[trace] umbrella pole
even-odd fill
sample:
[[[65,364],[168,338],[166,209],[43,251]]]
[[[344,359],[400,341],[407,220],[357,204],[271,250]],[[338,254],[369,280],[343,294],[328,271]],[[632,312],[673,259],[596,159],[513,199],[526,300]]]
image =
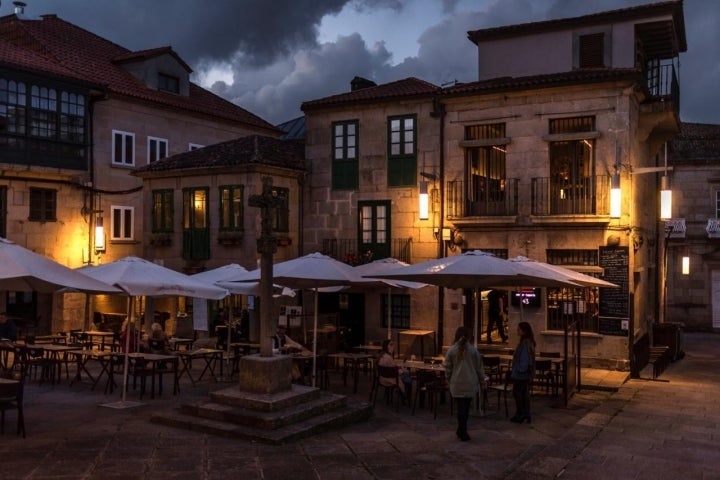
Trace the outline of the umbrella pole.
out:
[[[392,305],[391,296],[391,291],[392,287],[388,287],[387,311],[387,340],[391,340],[392,333],[391,328],[391,317],[392,319],[391,312]]]
[[[125,347],[124,364],[122,386],[121,393],[122,391],[122,402],[126,402],[126,390],[129,366],[129,357],[128,357],[130,342],[130,325],[133,319],[132,316],[133,306],[134,300],[134,296],[130,296],[128,299],[128,313],[126,325],[125,340]]]
[[[312,387],[316,387],[316,368],[317,364],[316,360],[317,352],[317,337],[318,315],[318,290],[316,287],[314,290],[314,317],[313,340],[313,355],[312,378]]]
[[[480,295],[478,295],[478,290],[477,288],[473,290],[474,300],[474,331],[475,345],[477,349],[479,342],[478,328],[479,310],[479,301]]]

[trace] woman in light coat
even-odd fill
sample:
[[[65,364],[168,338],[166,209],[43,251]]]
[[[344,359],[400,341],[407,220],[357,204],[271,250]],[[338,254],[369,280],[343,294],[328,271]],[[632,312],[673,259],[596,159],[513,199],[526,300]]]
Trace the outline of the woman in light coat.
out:
[[[457,407],[457,421],[458,425],[456,434],[460,440],[465,441],[470,440],[467,429],[470,405],[478,393],[480,386],[484,384],[485,378],[482,358],[479,352],[469,341],[471,337],[467,328],[461,326],[456,331],[454,343],[447,352],[444,364],[446,377],[449,383],[450,392]]]

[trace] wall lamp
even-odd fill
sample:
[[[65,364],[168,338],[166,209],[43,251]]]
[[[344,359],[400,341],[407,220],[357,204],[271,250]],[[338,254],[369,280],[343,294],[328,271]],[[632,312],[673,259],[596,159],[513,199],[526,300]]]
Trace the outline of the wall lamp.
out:
[[[429,220],[429,204],[430,204],[428,188],[428,180],[434,181],[437,180],[437,176],[433,173],[420,172],[420,175],[422,178],[419,185],[419,220]]]
[[[94,248],[96,253],[101,252],[105,252],[106,248],[105,231],[104,233],[103,216],[97,216],[95,224],[95,229]]]
[[[637,175],[651,173],[665,173],[661,178],[660,205],[660,220],[668,220],[672,218],[672,192],[668,172],[673,170],[672,166],[667,167],[667,144],[665,144],[665,166],[661,167],[628,167],[630,174]],[[619,170],[623,166],[620,162],[619,146],[616,150],[616,162],[614,166],[614,172],[611,177],[610,204],[610,217],[614,219],[620,219],[622,213],[621,209],[622,199]]]

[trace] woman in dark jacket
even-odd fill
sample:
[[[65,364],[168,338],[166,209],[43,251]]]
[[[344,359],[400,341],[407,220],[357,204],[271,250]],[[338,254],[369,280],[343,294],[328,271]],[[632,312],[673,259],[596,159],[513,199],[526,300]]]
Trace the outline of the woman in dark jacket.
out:
[[[530,386],[534,375],[535,357],[535,344],[534,335],[531,327],[528,322],[519,322],[517,332],[520,337],[519,342],[514,352],[512,364],[511,377],[513,384],[513,394],[516,405],[516,413],[510,420],[517,423],[531,422],[530,399]]]

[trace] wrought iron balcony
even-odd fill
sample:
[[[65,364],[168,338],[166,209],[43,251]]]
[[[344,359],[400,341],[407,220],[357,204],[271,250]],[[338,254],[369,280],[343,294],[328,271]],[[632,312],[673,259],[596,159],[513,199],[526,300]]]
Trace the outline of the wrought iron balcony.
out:
[[[374,260],[386,257],[388,255],[382,255],[377,252],[371,250],[372,255],[368,256],[364,248],[362,252],[359,251],[357,239],[345,239],[327,238],[322,240],[322,253],[340,261],[347,263],[366,263],[366,260]],[[412,237],[396,238],[391,239],[390,252],[389,256],[396,259],[407,263],[411,263],[412,249]]]
[[[571,181],[563,179],[545,177],[533,178],[531,191],[532,199],[532,215],[538,216],[559,215],[609,215],[609,200],[610,180],[609,176],[599,176],[581,177]]]
[[[466,190],[464,181],[453,181],[447,182],[447,214],[449,218],[455,218],[481,216],[512,216],[518,214],[518,179],[503,179],[494,181],[495,186],[488,188],[484,188],[484,184],[477,181],[472,193]]]

